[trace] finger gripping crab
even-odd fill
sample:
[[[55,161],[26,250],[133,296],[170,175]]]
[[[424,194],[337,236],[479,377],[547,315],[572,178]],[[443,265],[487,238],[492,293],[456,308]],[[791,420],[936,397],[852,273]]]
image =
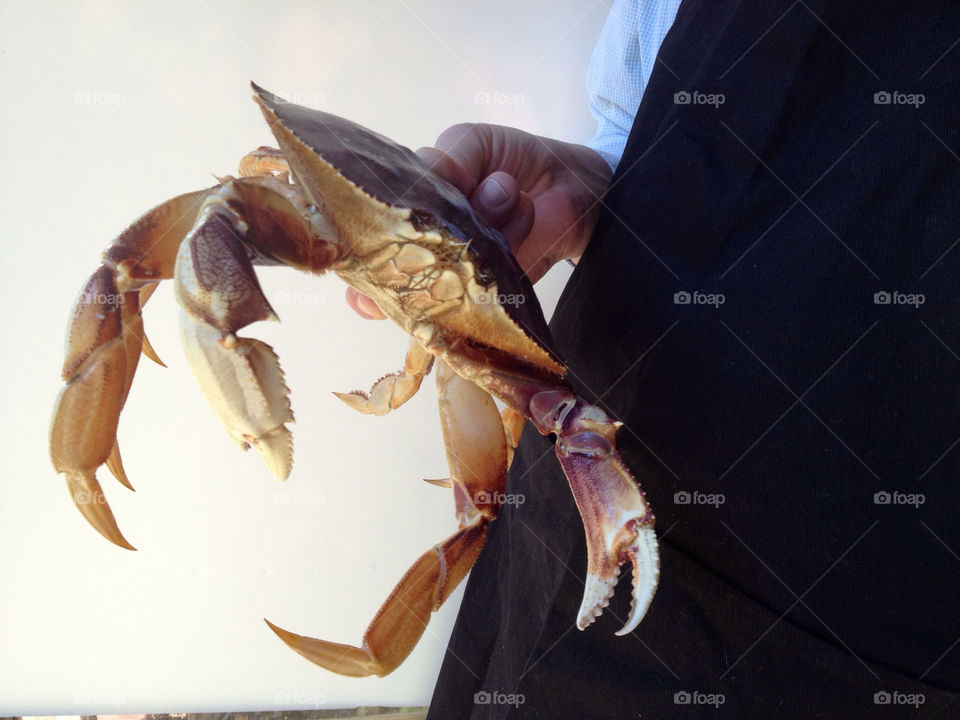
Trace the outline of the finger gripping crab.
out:
[[[62,377],[65,383],[56,404],[51,432],[51,455],[56,471],[64,473],[77,508],[100,533],[119,546],[133,549],[121,533],[94,473],[103,464],[129,488],[116,440],[117,426],[141,353],[159,362],[144,334],[141,309],[159,282],[172,277],[181,312],[181,335],[188,361],[207,399],[232,438],[243,447],[255,447],[274,476],[285,479],[292,465],[291,408],[277,356],[268,345],[236,333],[252,322],[277,318],[260,288],[252,266],[281,264],[317,274],[330,270],[378,304],[411,338],[403,370],[376,381],[371,391],[337,394],[359,412],[381,415],[399,407],[415,393],[435,363],[440,412],[450,476],[459,530],[421,556],[399,582],[366,630],[361,647],[325,642],[269,626],[294,650],[327,669],[350,676],[386,675],[400,665],[419,640],[433,611],[443,603],[477,559],[504,494],[508,465],[525,419],[544,434],[556,434],[556,452],[583,519],[588,547],[587,580],[576,624],[583,630],[600,614],[614,592],[621,564],[633,564],[633,604],[621,634],[631,633],[645,614],[656,588],[659,566],[653,514],[614,445],[618,422],[571,391],[533,291],[502,237],[473,212],[467,200],[407,149],[342,118],[287,103],[254,85],[254,96],[281,149],[261,148],[242,159],[239,177],[224,177],[212,188],[178,196],[145,213],[114,241],[84,288],[73,310]],[[524,303],[500,304],[499,297],[524,297]]]

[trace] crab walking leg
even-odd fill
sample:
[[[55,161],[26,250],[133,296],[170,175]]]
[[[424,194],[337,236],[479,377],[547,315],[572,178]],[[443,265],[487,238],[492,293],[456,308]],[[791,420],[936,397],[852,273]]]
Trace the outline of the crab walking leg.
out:
[[[239,163],[239,173],[242,178],[267,174],[271,174],[286,181],[289,176],[290,170],[289,165],[280,149],[262,146],[256,150],[246,154]]]
[[[122,296],[120,319],[122,328],[122,340],[125,352],[125,374],[124,387],[120,403],[121,408],[125,404],[146,340],[143,330],[143,324],[140,301],[140,292],[130,292]],[[115,478],[130,490],[134,489],[127,476],[122,464],[118,442],[115,438],[114,442],[106,461],[106,465]]]
[[[126,367],[125,386],[121,407],[124,403],[129,393],[141,353],[160,365],[166,367],[154,350],[143,330],[143,319],[140,311],[152,295],[158,285],[152,284],[142,288],[139,292],[133,292],[125,294],[121,315],[121,323],[124,330],[123,337],[126,350]],[[106,461],[106,465],[115,478],[130,490],[135,490],[125,473],[118,443],[115,439],[114,444]]]
[[[435,357],[422,346],[416,338],[411,338],[403,370],[397,373],[388,374],[376,381],[368,393],[357,390],[347,393],[334,392],[335,395],[353,409],[364,414],[371,414],[381,416],[399,407],[416,394],[420,387],[424,376],[430,372]]]
[[[495,518],[505,485],[507,452],[502,422],[494,402],[488,394],[440,362],[436,368],[441,418],[459,528],[455,533],[423,554],[406,573],[381,607],[364,634],[360,648],[294,634],[266,621],[272,630],[291,648],[315,664],[343,675],[361,677],[372,675],[385,676],[398,667],[414,648],[425,630],[432,612],[438,609],[467,574],[479,555],[486,540],[489,523]]]
[[[95,473],[97,468],[108,460],[116,446],[116,428],[125,397],[128,374],[128,345],[124,328],[122,321],[122,295],[118,294],[111,269],[103,265],[89,280],[76,304],[68,340],[68,352],[63,371],[66,383],[57,400],[51,431],[51,457],[56,471],[64,472],[75,505],[92,526],[111,541],[127,549],[134,549],[120,532]]]
[[[618,635],[628,634],[639,624],[650,605],[659,579],[659,555],[654,526],[654,517],[642,491],[616,450],[615,435],[621,423],[613,420],[601,409],[577,397],[563,381],[533,370],[525,376],[521,371],[500,366],[496,358],[485,356],[483,349],[461,343],[447,350],[443,357],[458,372],[503,401],[514,411],[529,418],[541,433],[557,435],[556,452],[581,514],[587,541],[588,565],[583,602],[578,614],[577,627],[582,630],[589,626],[608,604],[619,578],[620,566],[629,561],[633,567],[632,605],[630,614]]]
[[[416,645],[426,628],[431,614],[443,604],[475,562],[486,539],[487,527],[484,523],[463,528],[423,554],[406,573],[381,607],[365,632],[361,647],[331,642],[296,634],[283,629],[269,621],[265,621],[278,637],[292,649],[315,664],[333,672],[350,677],[385,676],[400,666]]]
[[[309,205],[292,186],[271,175],[239,180],[225,179],[223,185],[181,195],[153,208],[128,227],[104,253],[102,266],[89,278],[73,308],[62,375],[65,384],[55,404],[50,439],[51,460],[57,471],[64,472],[73,500],[86,519],[105,537],[123,548],[134,549],[121,533],[95,473],[104,462],[121,483],[133,489],[123,467],[116,436],[119,417],[131,386],[141,352],[162,365],[143,332],[141,309],[159,282],[173,277],[181,245],[196,223],[204,224],[212,217],[204,209],[217,206],[221,215],[244,229],[252,249],[230,245],[231,258],[251,264],[246,255],[256,247],[258,262],[283,264],[320,273],[339,256],[335,234],[317,209]],[[271,350],[252,341],[238,341],[238,351],[247,355],[242,366],[269,386],[272,409],[286,402],[279,367]],[[207,312],[233,319],[237,314],[224,309],[236,298],[218,292]],[[193,285],[200,292],[192,297],[201,320],[205,317],[202,287]],[[208,255],[206,268],[208,276],[217,259]],[[220,335],[225,344],[231,343],[232,331]],[[283,462],[273,463],[277,474],[283,472]],[[238,313],[248,309],[241,301]],[[201,328],[192,337],[204,335]]]
[[[67,349],[62,374],[65,383],[54,408],[50,440],[51,459],[57,472],[64,472],[75,505],[96,530],[119,546],[134,549],[121,533],[96,476],[96,469],[105,462],[120,482],[133,489],[122,467],[116,436],[119,417],[130,388],[141,351],[156,358],[144,334],[140,311],[156,283],[172,276],[176,250],[193,223],[200,204],[210,191],[205,190],[178,196],[149,211],[127,228],[104,253],[102,265],[92,274],[75,303],[66,344]]]

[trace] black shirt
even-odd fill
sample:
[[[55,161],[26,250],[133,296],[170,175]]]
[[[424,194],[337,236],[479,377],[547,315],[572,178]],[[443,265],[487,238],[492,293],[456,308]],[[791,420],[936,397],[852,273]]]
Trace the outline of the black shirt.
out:
[[[647,617],[630,637],[614,637],[629,608],[629,572],[604,615],[583,633],[574,627],[586,565],[583,526],[548,439],[528,426],[511,469],[508,492],[525,494],[526,503],[503,507],[469,583],[431,706],[429,718],[777,718],[960,717],[960,136],[960,5],[953,3],[685,0],[662,48],[591,244],[567,286],[551,325],[576,391],[625,422],[617,442],[655,511],[661,548],[661,584]]]

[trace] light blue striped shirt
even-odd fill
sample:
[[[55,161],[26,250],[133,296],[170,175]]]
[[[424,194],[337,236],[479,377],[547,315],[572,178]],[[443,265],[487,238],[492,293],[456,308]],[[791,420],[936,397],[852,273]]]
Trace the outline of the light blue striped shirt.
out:
[[[586,78],[591,112],[598,122],[597,133],[588,145],[606,159],[611,168],[615,169],[621,157],[641,99],[654,66],[659,49],[667,32],[674,22],[681,0],[615,0],[592,55]]]

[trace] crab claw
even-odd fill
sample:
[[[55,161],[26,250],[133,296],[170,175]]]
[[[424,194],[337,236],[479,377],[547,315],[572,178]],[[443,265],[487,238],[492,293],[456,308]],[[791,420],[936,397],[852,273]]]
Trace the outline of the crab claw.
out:
[[[621,550],[620,556],[631,561],[633,568],[633,583],[631,609],[624,626],[614,634],[621,636],[631,633],[641,622],[651,602],[657,586],[659,571],[657,559],[658,555],[656,536],[652,527],[647,526],[637,528],[635,540]],[[582,604],[578,613],[577,627],[582,630],[589,626],[609,603],[620,577],[620,567],[617,566],[605,577],[598,573],[588,572]]]
[[[218,194],[205,201],[197,224],[180,247],[175,265],[175,294],[181,306],[181,339],[192,371],[209,403],[234,441],[244,448],[255,447],[272,474],[281,481],[289,475],[292,463],[292,436],[285,424],[293,421],[287,388],[276,354],[269,345],[253,338],[238,337],[234,332],[255,321],[278,319],[263,294],[241,240],[249,228]]]
[[[556,452],[568,480],[582,517],[586,534],[588,554],[588,570],[583,600],[578,614],[577,627],[582,630],[591,624],[608,605],[620,576],[621,565],[631,562],[633,572],[632,602],[629,617],[617,635],[629,634],[640,623],[651,603],[659,579],[659,556],[652,512],[635,480],[617,452],[614,437],[620,423],[613,421],[599,408],[577,398],[575,405],[555,393],[548,400],[556,403],[557,419],[562,428],[558,433]]]

